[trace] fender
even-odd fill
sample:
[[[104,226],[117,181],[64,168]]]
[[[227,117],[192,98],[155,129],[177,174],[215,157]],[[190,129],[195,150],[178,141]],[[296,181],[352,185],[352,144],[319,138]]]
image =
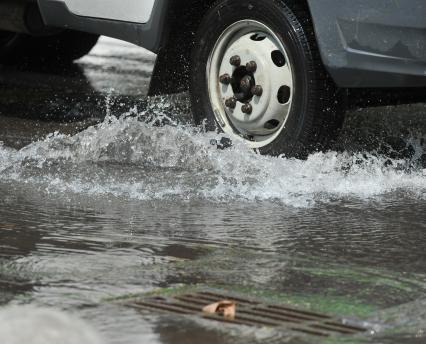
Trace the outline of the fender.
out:
[[[399,1],[377,0],[307,0],[316,33],[317,42],[323,63],[334,80],[341,87],[355,88],[374,87],[426,87],[426,4],[424,0],[409,0]]]

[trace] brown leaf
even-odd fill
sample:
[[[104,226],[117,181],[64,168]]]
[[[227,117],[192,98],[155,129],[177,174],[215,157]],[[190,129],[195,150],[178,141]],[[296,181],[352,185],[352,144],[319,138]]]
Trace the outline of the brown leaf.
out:
[[[210,314],[217,314],[222,315],[227,319],[231,319],[231,320],[235,319],[236,311],[236,302],[228,300],[224,300],[208,305],[203,308],[203,312]]]

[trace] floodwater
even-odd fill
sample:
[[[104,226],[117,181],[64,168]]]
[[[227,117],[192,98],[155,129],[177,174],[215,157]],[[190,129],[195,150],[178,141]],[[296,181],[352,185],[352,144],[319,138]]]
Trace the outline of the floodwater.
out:
[[[64,343],[282,343],[318,343],[318,338],[265,328],[260,329],[227,325],[185,316],[142,313],[113,302],[115,298],[159,289],[198,285],[223,289],[321,311],[364,322],[372,331],[354,338],[327,339],[329,343],[425,343],[426,334],[426,105],[422,104],[352,111],[347,118],[341,139],[331,152],[313,154],[305,161],[260,156],[240,145],[225,149],[215,144],[222,137],[191,126],[186,96],[149,99],[145,96],[154,57],[143,50],[114,40],[102,39],[98,46],[68,73],[13,71],[2,69],[0,75],[0,303],[0,334],[2,343],[10,343],[53,327]],[[21,323],[19,334],[9,329],[15,323]]]

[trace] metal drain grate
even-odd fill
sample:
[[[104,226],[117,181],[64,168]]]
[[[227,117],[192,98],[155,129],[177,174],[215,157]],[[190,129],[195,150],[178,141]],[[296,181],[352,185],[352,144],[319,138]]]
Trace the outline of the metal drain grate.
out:
[[[274,305],[262,303],[257,301],[211,291],[202,291],[193,293],[171,296],[156,296],[133,300],[125,303],[128,306],[142,310],[157,311],[187,315],[196,315],[204,318],[222,322],[252,326],[283,327],[290,330],[298,332],[317,336],[326,337],[337,334],[342,335],[353,335],[367,331],[367,329],[354,324],[348,324],[331,316],[314,312],[301,310],[291,307],[283,305]],[[203,313],[202,310],[205,306],[221,300],[231,300],[237,302],[237,310],[235,319],[228,319],[220,315]]]

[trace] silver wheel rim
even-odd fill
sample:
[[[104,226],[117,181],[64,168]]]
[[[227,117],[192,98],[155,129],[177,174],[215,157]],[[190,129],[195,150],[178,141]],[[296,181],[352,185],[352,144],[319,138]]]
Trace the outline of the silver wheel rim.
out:
[[[207,65],[207,81],[210,100],[217,122],[225,133],[233,139],[245,141],[251,148],[262,148],[273,142],[284,129],[291,109],[294,90],[294,81],[292,68],[284,45],[273,31],[267,26],[257,21],[251,20],[244,20],[235,23],[227,28],[218,39],[210,55]]]

